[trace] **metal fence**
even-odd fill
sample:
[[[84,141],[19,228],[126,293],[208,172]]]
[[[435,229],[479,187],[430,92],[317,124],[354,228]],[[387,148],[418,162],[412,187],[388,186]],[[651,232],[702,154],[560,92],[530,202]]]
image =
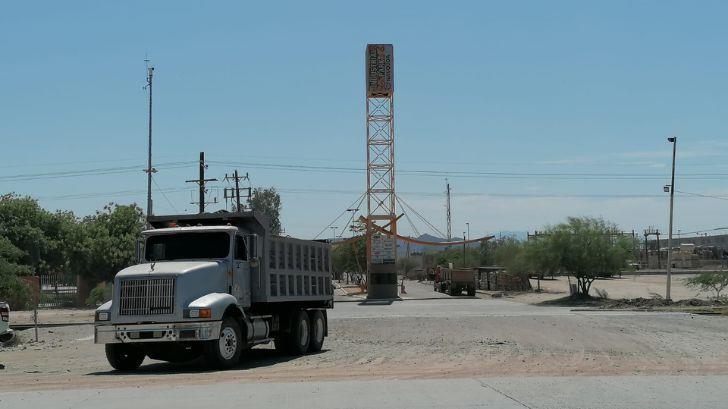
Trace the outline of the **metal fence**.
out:
[[[39,308],[52,308],[73,307],[77,305],[77,300],[78,288],[76,284],[75,276],[69,276],[62,274],[48,274],[39,276],[40,286]]]

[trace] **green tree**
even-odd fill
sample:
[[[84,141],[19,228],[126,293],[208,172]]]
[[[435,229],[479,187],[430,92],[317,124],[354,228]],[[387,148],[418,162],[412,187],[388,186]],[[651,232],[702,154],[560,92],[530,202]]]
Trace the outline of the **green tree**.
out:
[[[332,264],[333,268],[336,273],[351,272],[355,272],[361,274],[365,272],[367,263],[366,256],[366,240],[362,237],[341,244],[337,244],[333,247],[332,256]]]
[[[26,285],[18,277],[32,273],[29,267],[16,263],[24,256],[24,252],[13,245],[8,238],[0,236],[0,300],[8,301],[14,309],[20,309],[25,308],[30,300],[30,292]]]
[[[7,238],[11,244],[23,253],[15,260],[20,264],[29,266],[37,263],[33,268],[40,274],[53,272],[58,273],[71,273],[74,269],[83,234],[77,222],[77,218],[70,212],[60,212],[52,213],[40,207],[36,200],[29,197],[22,197],[12,194],[0,196],[0,236]]]
[[[591,218],[587,217],[577,218],[571,217],[564,223],[546,229],[543,236],[538,238],[535,243],[529,246],[531,250],[526,252],[529,266],[533,269],[555,271],[573,276],[577,279],[578,292],[583,296],[588,296],[590,288],[594,280],[601,276],[610,276],[615,274],[626,267],[626,263],[632,252],[633,244],[631,240],[621,235],[616,225],[599,218]]]
[[[135,204],[129,205],[119,205],[111,203],[105,206],[102,211],[97,211],[95,215],[89,216],[83,219],[82,224],[85,232],[82,253],[77,255],[82,265],[78,272],[89,280],[92,284],[111,280],[118,271],[135,263],[136,253],[136,242],[145,226],[145,221],[142,209]]]
[[[269,188],[254,188],[250,203],[253,211],[262,213],[268,219],[269,225],[269,232],[274,235],[280,234],[282,230],[280,219],[281,205],[281,201],[280,196],[274,187]]]
[[[417,262],[413,259],[408,257],[404,257],[397,259],[397,267],[399,271],[403,273],[405,277],[408,277],[409,272],[417,266]]]
[[[479,264],[483,264],[480,262],[481,256],[480,248],[465,248],[465,254],[463,254],[462,244],[458,246],[454,246],[448,249],[433,253],[435,257],[435,265],[448,266],[451,262],[457,268],[473,266]]]
[[[696,288],[703,292],[714,292],[716,300],[721,298],[721,293],[728,285],[728,271],[717,271],[715,272],[705,272],[686,280],[687,285],[691,287]]]

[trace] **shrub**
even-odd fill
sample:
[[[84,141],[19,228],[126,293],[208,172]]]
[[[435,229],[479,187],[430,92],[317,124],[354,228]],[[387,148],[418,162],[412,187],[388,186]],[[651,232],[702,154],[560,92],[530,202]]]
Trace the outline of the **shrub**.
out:
[[[691,287],[696,288],[703,292],[715,292],[715,299],[721,299],[721,293],[728,285],[728,271],[717,271],[715,272],[705,272],[686,280],[687,285]]]
[[[23,281],[13,274],[0,273],[0,300],[7,301],[12,309],[17,310],[21,310],[29,308],[32,306],[32,301],[31,292],[27,285]]]
[[[595,288],[595,291],[598,297],[602,299],[608,299],[608,293],[606,290],[602,289]]]
[[[112,299],[112,289],[110,285],[105,287],[97,287],[91,290],[89,296],[86,301],[87,306],[96,307]]]

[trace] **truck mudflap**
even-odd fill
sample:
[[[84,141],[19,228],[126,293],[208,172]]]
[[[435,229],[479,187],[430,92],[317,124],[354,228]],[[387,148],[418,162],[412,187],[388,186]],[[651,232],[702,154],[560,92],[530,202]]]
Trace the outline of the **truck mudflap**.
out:
[[[94,327],[94,343],[99,344],[130,343],[166,342],[195,341],[206,341],[220,338],[219,337],[222,321],[206,321],[202,322],[187,322],[144,324],[98,325]]]

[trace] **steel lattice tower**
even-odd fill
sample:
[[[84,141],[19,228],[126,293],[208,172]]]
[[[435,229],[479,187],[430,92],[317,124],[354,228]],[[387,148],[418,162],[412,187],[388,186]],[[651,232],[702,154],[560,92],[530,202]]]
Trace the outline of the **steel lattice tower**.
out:
[[[396,234],[394,155],[394,110],[393,97],[387,98],[367,98],[366,104],[367,132],[367,207],[369,220],[381,225],[390,225],[386,228]]]
[[[393,46],[383,44],[367,45],[366,60],[367,73],[366,112],[367,161],[367,244],[368,298],[385,298],[397,296],[395,263],[396,253],[396,214],[394,142],[394,101],[393,72]],[[373,224],[391,231],[391,236],[383,236],[375,230]],[[377,243],[373,243],[376,234]]]

